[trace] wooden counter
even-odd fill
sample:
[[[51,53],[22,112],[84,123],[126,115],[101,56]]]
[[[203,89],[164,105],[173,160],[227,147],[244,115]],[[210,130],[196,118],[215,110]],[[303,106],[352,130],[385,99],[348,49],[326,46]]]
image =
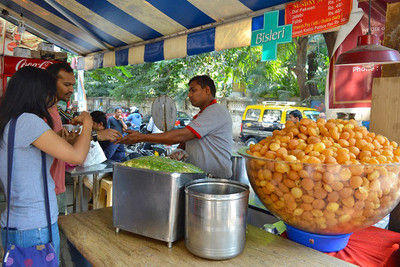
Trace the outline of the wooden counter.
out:
[[[93,266],[99,266],[198,266],[222,265],[229,266],[353,266],[340,260],[272,234],[266,232],[253,226],[248,225],[245,249],[242,254],[232,259],[223,261],[213,261],[200,258],[191,254],[186,248],[183,240],[175,242],[172,248],[168,249],[166,243],[127,232],[122,230],[117,234],[112,224],[112,208],[105,208],[82,213],[77,213],[59,217],[59,226],[69,240]]]

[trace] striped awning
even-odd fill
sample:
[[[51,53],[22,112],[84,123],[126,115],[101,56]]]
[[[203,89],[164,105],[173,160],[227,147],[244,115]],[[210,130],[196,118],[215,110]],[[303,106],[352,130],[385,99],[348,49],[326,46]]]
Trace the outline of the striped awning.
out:
[[[0,8],[8,11],[8,15],[3,11],[1,17],[16,24],[21,18],[30,32],[65,49],[76,53],[82,56],[78,61],[78,68],[87,70],[97,68],[143,63],[188,56],[211,51],[250,45],[251,31],[263,28],[263,13],[268,10],[280,9],[280,24],[284,24],[284,4],[294,0],[0,0]]]

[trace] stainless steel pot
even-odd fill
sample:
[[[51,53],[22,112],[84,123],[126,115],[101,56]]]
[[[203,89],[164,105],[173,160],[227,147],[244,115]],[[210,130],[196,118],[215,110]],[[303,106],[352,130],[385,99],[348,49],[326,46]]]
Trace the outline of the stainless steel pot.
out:
[[[245,163],[245,159],[241,156],[237,154],[233,154],[231,158],[232,164],[232,176],[230,179],[246,184],[249,184],[246,168]]]
[[[185,243],[188,250],[198,256],[205,258],[219,260],[233,258],[242,252],[244,248],[246,236],[246,221],[249,192],[249,186],[235,181],[222,179],[201,179],[188,183],[185,187]]]

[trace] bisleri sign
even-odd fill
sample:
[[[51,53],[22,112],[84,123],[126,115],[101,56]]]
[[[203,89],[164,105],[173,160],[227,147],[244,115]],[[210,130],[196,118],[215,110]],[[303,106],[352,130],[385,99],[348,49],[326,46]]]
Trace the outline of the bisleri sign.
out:
[[[262,61],[276,60],[277,56],[277,44],[287,43],[292,41],[292,24],[280,26],[278,25],[279,19],[279,11],[272,11],[264,14],[264,28],[259,30],[252,31],[251,42],[251,46],[262,46]]]

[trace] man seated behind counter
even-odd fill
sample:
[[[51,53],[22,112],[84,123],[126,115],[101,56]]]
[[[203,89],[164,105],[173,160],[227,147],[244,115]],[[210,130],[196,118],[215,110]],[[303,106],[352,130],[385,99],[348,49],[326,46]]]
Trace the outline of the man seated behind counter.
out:
[[[143,134],[133,131],[128,131],[130,134],[118,141],[119,143],[132,144],[139,142],[147,142],[167,144],[172,144],[181,143],[189,156],[189,162],[200,168],[213,177],[222,178],[230,178],[232,175],[232,170],[231,153],[233,140],[232,135],[232,121],[228,110],[216,102],[215,96],[216,92],[214,81],[208,75],[194,76],[189,82],[189,91],[188,96],[192,105],[201,109],[200,111],[186,127],[156,134]]]
[[[123,161],[125,157],[125,152],[124,145],[122,144],[116,144],[107,140],[105,141],[99,141],[99,143],[107,159],[119,162]],[[107,118],[105,113],[101,111],[94,111],[90,113],[93,121],[93,128],[94,130],[99,131],[106,129],[107,123]]]

